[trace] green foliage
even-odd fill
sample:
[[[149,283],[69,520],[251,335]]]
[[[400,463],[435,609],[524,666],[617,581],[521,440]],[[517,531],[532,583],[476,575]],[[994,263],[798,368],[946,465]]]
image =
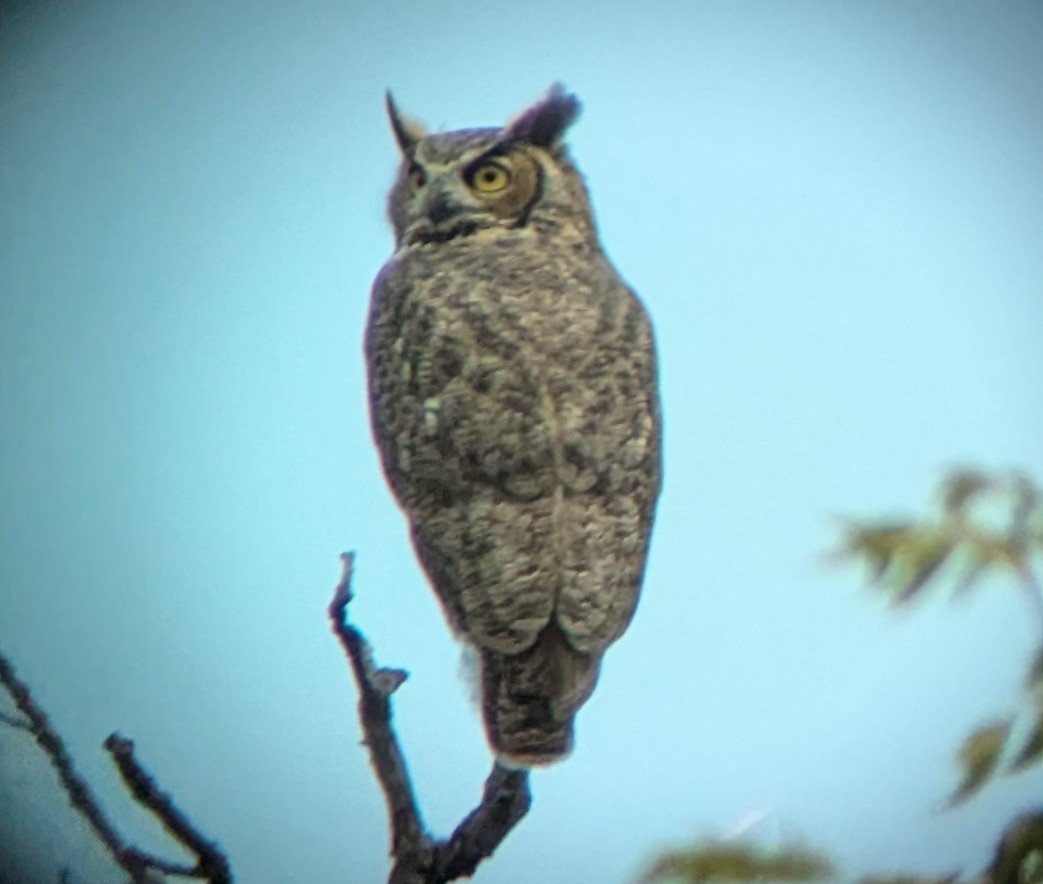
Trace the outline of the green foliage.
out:
[[[1013,724],[1010,718],[979,727],[965,740],[958,753],[959,760],[963,776],[960,784],[949,800],[951,806],[961,803],[979,790],[991,776],[996,768]]]
[[[987,879],[992,884],[1043,884],[1043,809],[1017,817],[1008,827],[996,848]]]
[[[1043,552],[1043,498],[1038,487],[1022,473],[990,476],[975,469],[952,470],[941,483],[938,512],[920,520],[844,520],[845,537],[838,555],[863,561],[868,567],[872,584],[884,590],[897,605],[914,600],[940,575],[943,565],[952,564],[956,592],[966,592],[981,584],[987,574],[1012,573],[1035,594],[1037,614],[1043,614],[1043,604],[1032,568],[1032,558]]]
[[[903,605],[921,596],[929,587],[952,584],[956,595],[965,594],[985,584],[987,576],[1014,576],[1041,627],[1040,646],[1030,668],[1023,714],[1031,717],[1030,734],[1018,745],[1011,744],[1015,714],[977,729],[963,743],[957,754],[962,779],[950,799],[950,806],[961,803],[981,789],[999,771],[1020,772],[1043,761],[1043,594],[1034,567],[1034,559],[1043,552],[1043,493],[1029,477],[1019,472],[991,475],[977,469],[951,470],[941,483],[937,511],[920,520],[886,521],[845,520],[840,556],[862,561],[869,570],[871,585],[883,591],[894,605]],[[1007,754],[1013,756],[1005,766],[1001,762]]]
[[[843,520],[844,537],[837,556],[866,564],[871,584],[897,606],[908,604],[933,587],[951,586],[954,596],[972,592],[997,575],[1015,578],[1040,625],[1040,644],[1028,670],[1024,715],[1030,719],[1028,736],[1011,745],[1017,714],[982,725],[966,738],[957,754],[962,777],[950,800],[950,807],[969,799],[999,772],[1018,773],[1043,762],[1043,593],[1033,561],[1043,553],[1043,491],[1020,471],[993,475],[974,469],[951,470],[941,483],[936,511],[922,519],[890,520]],[[691,884],[698,882],[841,880],[824,854],[797,845],[769,851],[747,842],[701,840],[689,848],[664,853],[640,879],[641,884]],[[1011,821],[997,844],[991,866],[976,878],[962,878],[958,873],[942,876],[877,875],[860,878],[858,884],[951,884],[960,880],[983,884],[1043,884],[1043,806]]]
[[[641,877],[641,884],[665,884],[670,881],[683,883],[740,881],[787,882],[829,880],[833,875],[832,865],[823,855],[796,844],[779,850],[767,850],[754,845],[731,841],[707,841],[699,841],[689,849],[666,853]]]

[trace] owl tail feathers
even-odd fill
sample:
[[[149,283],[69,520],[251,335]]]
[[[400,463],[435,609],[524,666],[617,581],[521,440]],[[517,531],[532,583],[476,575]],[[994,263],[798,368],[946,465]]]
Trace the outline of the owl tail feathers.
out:
[[[502,654],[486,650],[480,650],[483,717],[488,740],[500,764],[512,768],[524,768],[552,764],[564,758],[572,749],[574,716],[593,691],[598,675],[600,658],[575,651],[557,627],[549,626],[529,649],[516,655]]]

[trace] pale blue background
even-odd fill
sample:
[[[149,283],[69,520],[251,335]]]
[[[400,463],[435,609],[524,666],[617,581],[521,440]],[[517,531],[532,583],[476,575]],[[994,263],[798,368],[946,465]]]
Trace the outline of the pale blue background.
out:
[[[922,510],[943,467],[965,461],[1043,471],[1043,5],[1037,0],[974,2],[333,3],[117,0],[9,5],[0,20],[0,641],[32,684],[120,825],[155,848],[166,843],[124,796],[99,743],[114,727],[135,738],[142,757],[202,827],[224,844],[243,883],[381,881],[387,847],[383,804],[359,740],[353,685],[324,615],[343,547],[359,551],[355,615],[384,662],[413,672],[396,698],[396,720],[430,826],[444,835],[474,804],[490,762],[453,643],[416,564],[369,439],[360,344],[370,282],[391,251],[382,205],[397,157],[382,111],[383,89],[435,128],[501,123],[560,78],[586,103],[570,143],[591,184],[605,246],[654,316],[661,352],[667,474],[644,597],[631,630],[608,655],[599,689],[579,719],[577,752],[563,765],[535,775],[533,811],[475,879],[479,882],[629,882],[663,846],[736,829],[753,815],[760,838],[801,837],[830,850],[847,871],[977,869],[1007,818],[1043,793],[1041,775],[999,784],[961,810],[937,812],[956,779],[951,753],[972,726],[1013,706],[1038,626],[1010,583],[951,608],[933,604],[896,616],[862,588],[859,572],[822,566],[836,533],[830,515]],[[6,866],[53,882],[56,861],[73,865],[72,882],[115,880],[88,842],[77,840],[23,734],[0,729]]]

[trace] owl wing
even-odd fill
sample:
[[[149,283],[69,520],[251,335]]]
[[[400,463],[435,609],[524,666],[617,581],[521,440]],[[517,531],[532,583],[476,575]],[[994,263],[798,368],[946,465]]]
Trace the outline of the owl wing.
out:
[[[566,536],[555,618],[575,649],[586,652],[602,650],[621,635],[632,618],[643,577],[655,507],[661,484],[661,420],[657,389],[657,364],[652,330],[646,314],[636,296],[614,276],[604,289],[613,292],[601,331],[589,347],[579,348],[569,361],[570,384],[561,395],[558,410],[562,452],[558,473],[563,489],[560,520]]]
[[[538,387],[512,344],[491,333],[484,318],[472,316],[458,305],[455,291],[417,293],[418,288],[401,264],[392,261],[375,281],[365,345],[369,374],[372,424],[389,483],[411,522],[414,545],[453,627],[473,644],[511,654],[531,645],[553,615],[555,578],[547,552],[553,530],[553,453],[549,431],[537,409]]]

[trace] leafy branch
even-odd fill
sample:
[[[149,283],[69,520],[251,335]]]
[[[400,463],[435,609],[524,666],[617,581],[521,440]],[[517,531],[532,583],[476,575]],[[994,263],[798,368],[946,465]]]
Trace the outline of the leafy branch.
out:
[[[954,597],[975,591],[993,577],[1013,577],[1039,627],[1039,644],[1026,674],[1024,712],[1032,718],[1028,736],[1018,740],[1015,725],[1019,712],[984,724],[967,737],[957,753],[963,778],[950,799],[950,807],[961,803],[982,789],[998,772],[1019,773],[1043,761],[1043,592],[1035,565],[1043,550],[1043,492],[1026,474],[1017,471],[992,475],[973,469],[954,469],[944,477],[939,491],[936,511],[921,519],[868,521],[844,519],[844,539],[837,556],[863,562],[869,570],[871,585],[883,592],[895,607],[908,604],[932,588],[952,585]]]
[[[905,606],[934,588],[952,586],[955,597],[974,591],[992,577],[1013,577],[1040,628],[1040,640],[1025,681],[1028,709],[1034,720],[1028,736],[1012,745],[1016,714],[980,726],[962,744],[958,756],[963,778],[950,799],[950,807],[972,797],[1000,770],[1017,774],[1043,761],[1043,594],[1035,563],[1043,551],[1043,495],[1035,483],[1021,472],[992,475],[973,469],[951,470],[942,481],[936,510],[922,519],[886,520],[843,519],[843,542],[832,557],[859,561],[867,567],[871,584],[895,606]],[[661,854],[639,880],[639,884],[751,881],[842,881],[825,854],[798,843],[768,849],[744,839],[705,840]],[[959,881],[981,884],[1043,884],[1043,806],[1013,819],[999,839],[989,866],[980,875],[967,878],[954,874],[930,877],[906,875],[876,875],[859,878],[859,884],[952,884]],[[1005,767],[1001,763],[1006,754],[1012,756]]]

